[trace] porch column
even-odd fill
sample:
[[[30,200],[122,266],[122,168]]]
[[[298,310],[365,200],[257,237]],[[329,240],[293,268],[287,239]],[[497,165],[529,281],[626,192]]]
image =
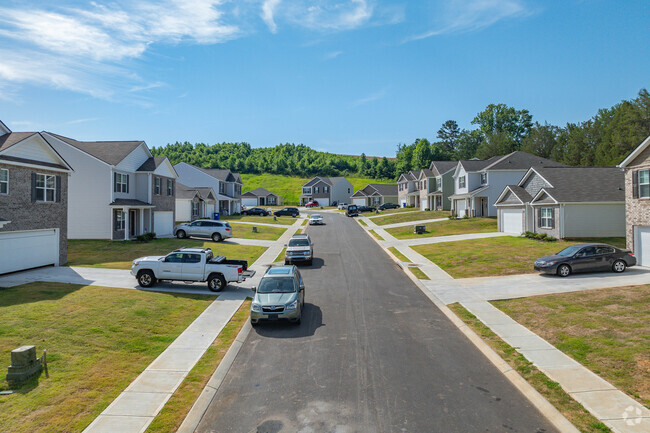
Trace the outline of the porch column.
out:
[[[126,207],[122,209],[125,214],[125,229],[124,240],[130,240],[130,208]]]
[[[114,240],[114,227],[115,213],[115,209],[113,208],[109,208],[110,210],[110,240]]]
[[[144,232],[144,219],[145,209],[142,209],[137,213],[141,214],[139,216],[139,234],[141,234],[141,236]]]

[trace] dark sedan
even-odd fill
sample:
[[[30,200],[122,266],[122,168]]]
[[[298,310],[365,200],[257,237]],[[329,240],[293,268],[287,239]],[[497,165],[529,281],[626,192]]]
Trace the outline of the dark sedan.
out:
[[[380,205],[378,209],[380,210],[395,209],[399,209],[400,207],[399,205],[392,203],[385,203],[381,205]]]
[[[362,213],[365,212],[372,212],[376,211],[376,207],[370,206],[358,206],[358,211]]]
[[[558,253],[553,255],[542,257],[536,260],[534,266],[535,270],[543,273],[556,274],[564,278],[574,272],[607,271],[608,270],[619,273],[624,272],[627,267],[636,265],[637,261],[633,254],[628,250],[620,249],[610,245],[604,244],[578,244],[566,248]]]
[[[256,208],[247,209],[242,211],[242,215],[251,215],[266,216],[270,215],[268,211],[264,209],[255,207]]]
[[[293,207],[287,207],[280,210],[275,211],[273,215],[280,216],[285,216],[298,217],[299,215],[299,211],[297,208]]]

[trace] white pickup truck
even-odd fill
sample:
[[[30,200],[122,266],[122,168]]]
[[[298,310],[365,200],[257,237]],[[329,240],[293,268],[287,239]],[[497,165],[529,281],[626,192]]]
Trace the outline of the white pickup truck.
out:
[[[131,274],[135,276],[140,286],[145,287],[151,287],[158,281],[207,282],[209,290],[218,292],[224,289],[230,282],[241,283],[256,273],[247,269],[248,263],[242,260],[229,260],[222,256],[214,256],[211,248],[180,248],[164,256],[149,256],[135,259],[132,264]]]

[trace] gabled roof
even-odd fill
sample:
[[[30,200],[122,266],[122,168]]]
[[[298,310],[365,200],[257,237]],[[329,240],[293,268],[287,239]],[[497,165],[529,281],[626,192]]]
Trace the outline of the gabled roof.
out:
[[[73,170],[71,166],[66,161],[47,140],[45,136],[39,132],[10,132],[0,136],[0,154],[4,154],[0,158],[6,161],[11,161],[19,163],[42,166],[66,171]],[[38,136],[42,141],[56,156],[61,163],[55,163],[7,155],[5,152],[14,146],[33,136]]]
[[[275,195],[273,196],[279,197],[277,194],[273,193],[266,189],[261,187],[260,187],[253,190],[246,192],[242,194],[242,197],[265,197],[271,195]]]
[[[142,140],[130,141],[92,141],[88,142],[80,141],[49,132],[46,133],[108,164],[113,166],[118,165],[121,161],[138,147],[143,144],[147,145]]]
[[[625,182],[623,170],[616,167],[540,167],[534,169],[553,186],[540,189],[545,192],[558,202],[625,202]],[[537,200],[539,194],[532,200]]]
[[[429,168],[434,174],[435,176],[439,176],[444,174],[449,171],[455,169],[459,161],[432,161]]]
[[[313,185],[321,181],[331,186],[346,178],[341,176],[337,177],[330,177],[316,176],[308,182],[304,184],[303,183],[303,187],[308,187]]]
[[[137,170],[138,171],[151,172],[155,171],[156,168],[162,164],[167,157],[161,156],[155,156],[157,157],[152,157],[146,160]]]
[[[208,169],[197,167],[198,169],[211,176],[221,181],[226,182],[238,182],[237,177],[228,169]],[[239,183],[241,183],[241,178],[239,178]]]
[[[521,151],[516,151],[507,155],[500,157],[482,169],[483,170],[517,170],[528,169],[532,167],[541,167],[545,166],[550,167],[563,167],[566,165]]]
[[[650,135],[645,140],[626,157],[617,167],[624,168],[628,167],[628,165],[634,161],[644,150],[650,146]]]
[[[507,185],[504,190],[495,202],[495,206],[501,204],[508,192],[512,193],[513,196],[518,199],[521,204],[530,203],[533,198],[523,187],[516,185]]]
[[[488,166],[493,163],[498,159],[502,158],[502,156],[495,156],[487,160],[478,160],[474,159],[470,160],[462,160],[458,161],[459,165],[463,167],[466,172],[476,172],[480,171],[484,169]]]
[[[208,200],[211,195],[213,200],[217,199],[214,190],[210,187],[191,187],[181,184],[177,182],[176,187],[176,198],[183,199],[193,199],[197,194],[201,200]]]
[[[387,196],[398,196],[398,186],[395,184],[367,184],[367,185],[353,194],[352,197],[359,197],[376,195]]]
[[[432,170],[428,169],[421,169],[420,172],[418,179],[422,179],[434,177],[436,176]]]
[[[11,132],[0,136],[0,151],[3,151],[16,144],[38,133],[39,132]]]

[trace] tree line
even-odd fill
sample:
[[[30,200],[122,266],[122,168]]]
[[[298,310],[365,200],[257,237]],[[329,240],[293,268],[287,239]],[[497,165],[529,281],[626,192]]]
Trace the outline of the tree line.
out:
[[[587,121],[559,126],[534,121],[528,110],[511,107],[504,104],[490,104],[472,120],[473,129],[461,129],[455,120],[445,121],[438,130],[434,140],[419,138],[410,144],[398,144],[395,159],[360,156],[340,155],[317,151],[307,146],[288,143],[266,148],[252,148],[248,142],[214,144],[179,142],[152,149],[154,156],[167,156],[174,165],[182,161],[205,168],[228,168],[235,172],[256,174],[265,173],[306,177],[321,176],[346,176],[354,173],[370,178],[395,179],[404,172],[428,167],[431,160],[463,160],[475,158],[484,159],[520,150],[572,166],[612,166],[619,163],[650,134],[650,94],[643,88],[634,99],[623,101],[609,108],[599,110],[597,114]]]

